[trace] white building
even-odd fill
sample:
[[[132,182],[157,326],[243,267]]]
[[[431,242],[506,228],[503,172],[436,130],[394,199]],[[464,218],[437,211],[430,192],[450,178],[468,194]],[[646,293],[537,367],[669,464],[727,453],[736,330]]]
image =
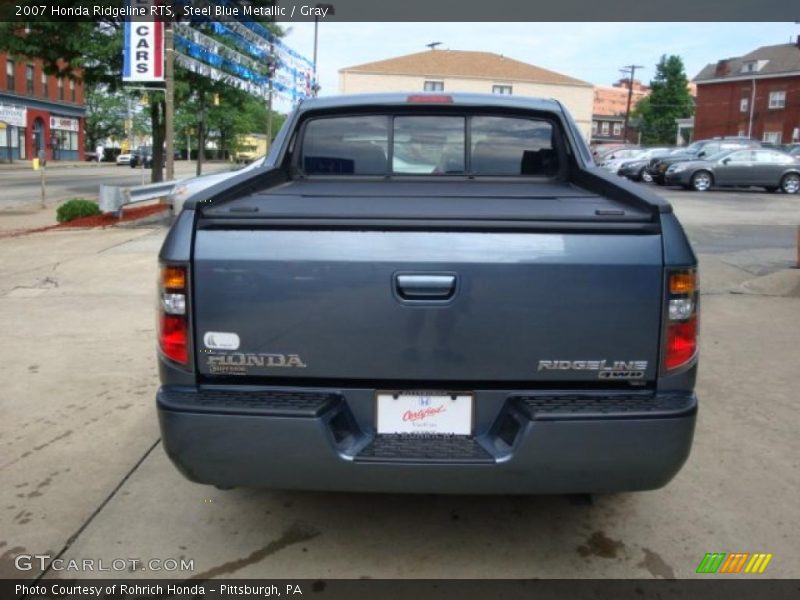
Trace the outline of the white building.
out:
[[[344,94],[359,93],[432,91],[490,93],[551,98],[561,101],[570,112],[587,139],[590,135],[593,103],[593,85],[577,79],[501,55],[485,52],[436,49],[341,69],[339,73],[339,92]]]

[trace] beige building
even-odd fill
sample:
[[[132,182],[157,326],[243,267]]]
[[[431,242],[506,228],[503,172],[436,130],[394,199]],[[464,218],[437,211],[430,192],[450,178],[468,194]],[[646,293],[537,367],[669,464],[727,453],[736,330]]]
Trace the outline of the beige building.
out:
[[[511,94],[521,96],[552,98],[562,102],[570,112],[588,140],[591,129],[593,98],[593,86],[589,83],[501,55],[486,52],[447,50],[433,50],[426,51],[341,69],[339,73],[339,91],[344,94],[359,93],[435,91]]]

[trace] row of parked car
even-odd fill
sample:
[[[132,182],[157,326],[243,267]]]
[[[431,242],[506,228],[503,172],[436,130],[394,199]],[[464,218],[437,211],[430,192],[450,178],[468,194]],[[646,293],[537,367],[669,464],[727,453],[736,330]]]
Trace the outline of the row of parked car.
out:
[[[685,147],[657,147],[645,148],[626,146],[595,149],[595,159],[598,165],[612,172],[635,181],[653,182],[660,185],[671,185],[704,192],[713,187],[762,187],[770,191],[780,191],[793,194],[800,191],[800,143],[783,146],[768,145],[746,138],[716,138],[697,141]]]

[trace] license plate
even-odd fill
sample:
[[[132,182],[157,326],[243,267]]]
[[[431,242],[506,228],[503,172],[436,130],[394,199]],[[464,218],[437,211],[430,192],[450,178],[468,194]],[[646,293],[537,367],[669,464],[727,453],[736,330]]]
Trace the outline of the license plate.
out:
[[[444,435],[471,435],[473,419],[473,395],[468,393],[422,392],[378,392],[376,401],[377,423],[377,434],[421,434]]]

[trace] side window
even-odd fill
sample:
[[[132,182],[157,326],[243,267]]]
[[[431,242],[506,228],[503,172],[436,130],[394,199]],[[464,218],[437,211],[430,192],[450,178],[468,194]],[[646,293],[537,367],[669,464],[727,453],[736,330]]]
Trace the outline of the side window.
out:
[[[763,163],[784,164],[793,162],[790,157],[779,152],[775,152],[766,150],[755,151],[756,159],[755,157],[756,162]]]
[[[720,151],[721,147],[719,143],[710,143],[704,145],[700,151],[703,156],[710,156]]]
[[[733,163],[741,163],[750,162],[754,160],[753,153],[752,151],[745,150],[732,153],[728,157],[728,162]]]

